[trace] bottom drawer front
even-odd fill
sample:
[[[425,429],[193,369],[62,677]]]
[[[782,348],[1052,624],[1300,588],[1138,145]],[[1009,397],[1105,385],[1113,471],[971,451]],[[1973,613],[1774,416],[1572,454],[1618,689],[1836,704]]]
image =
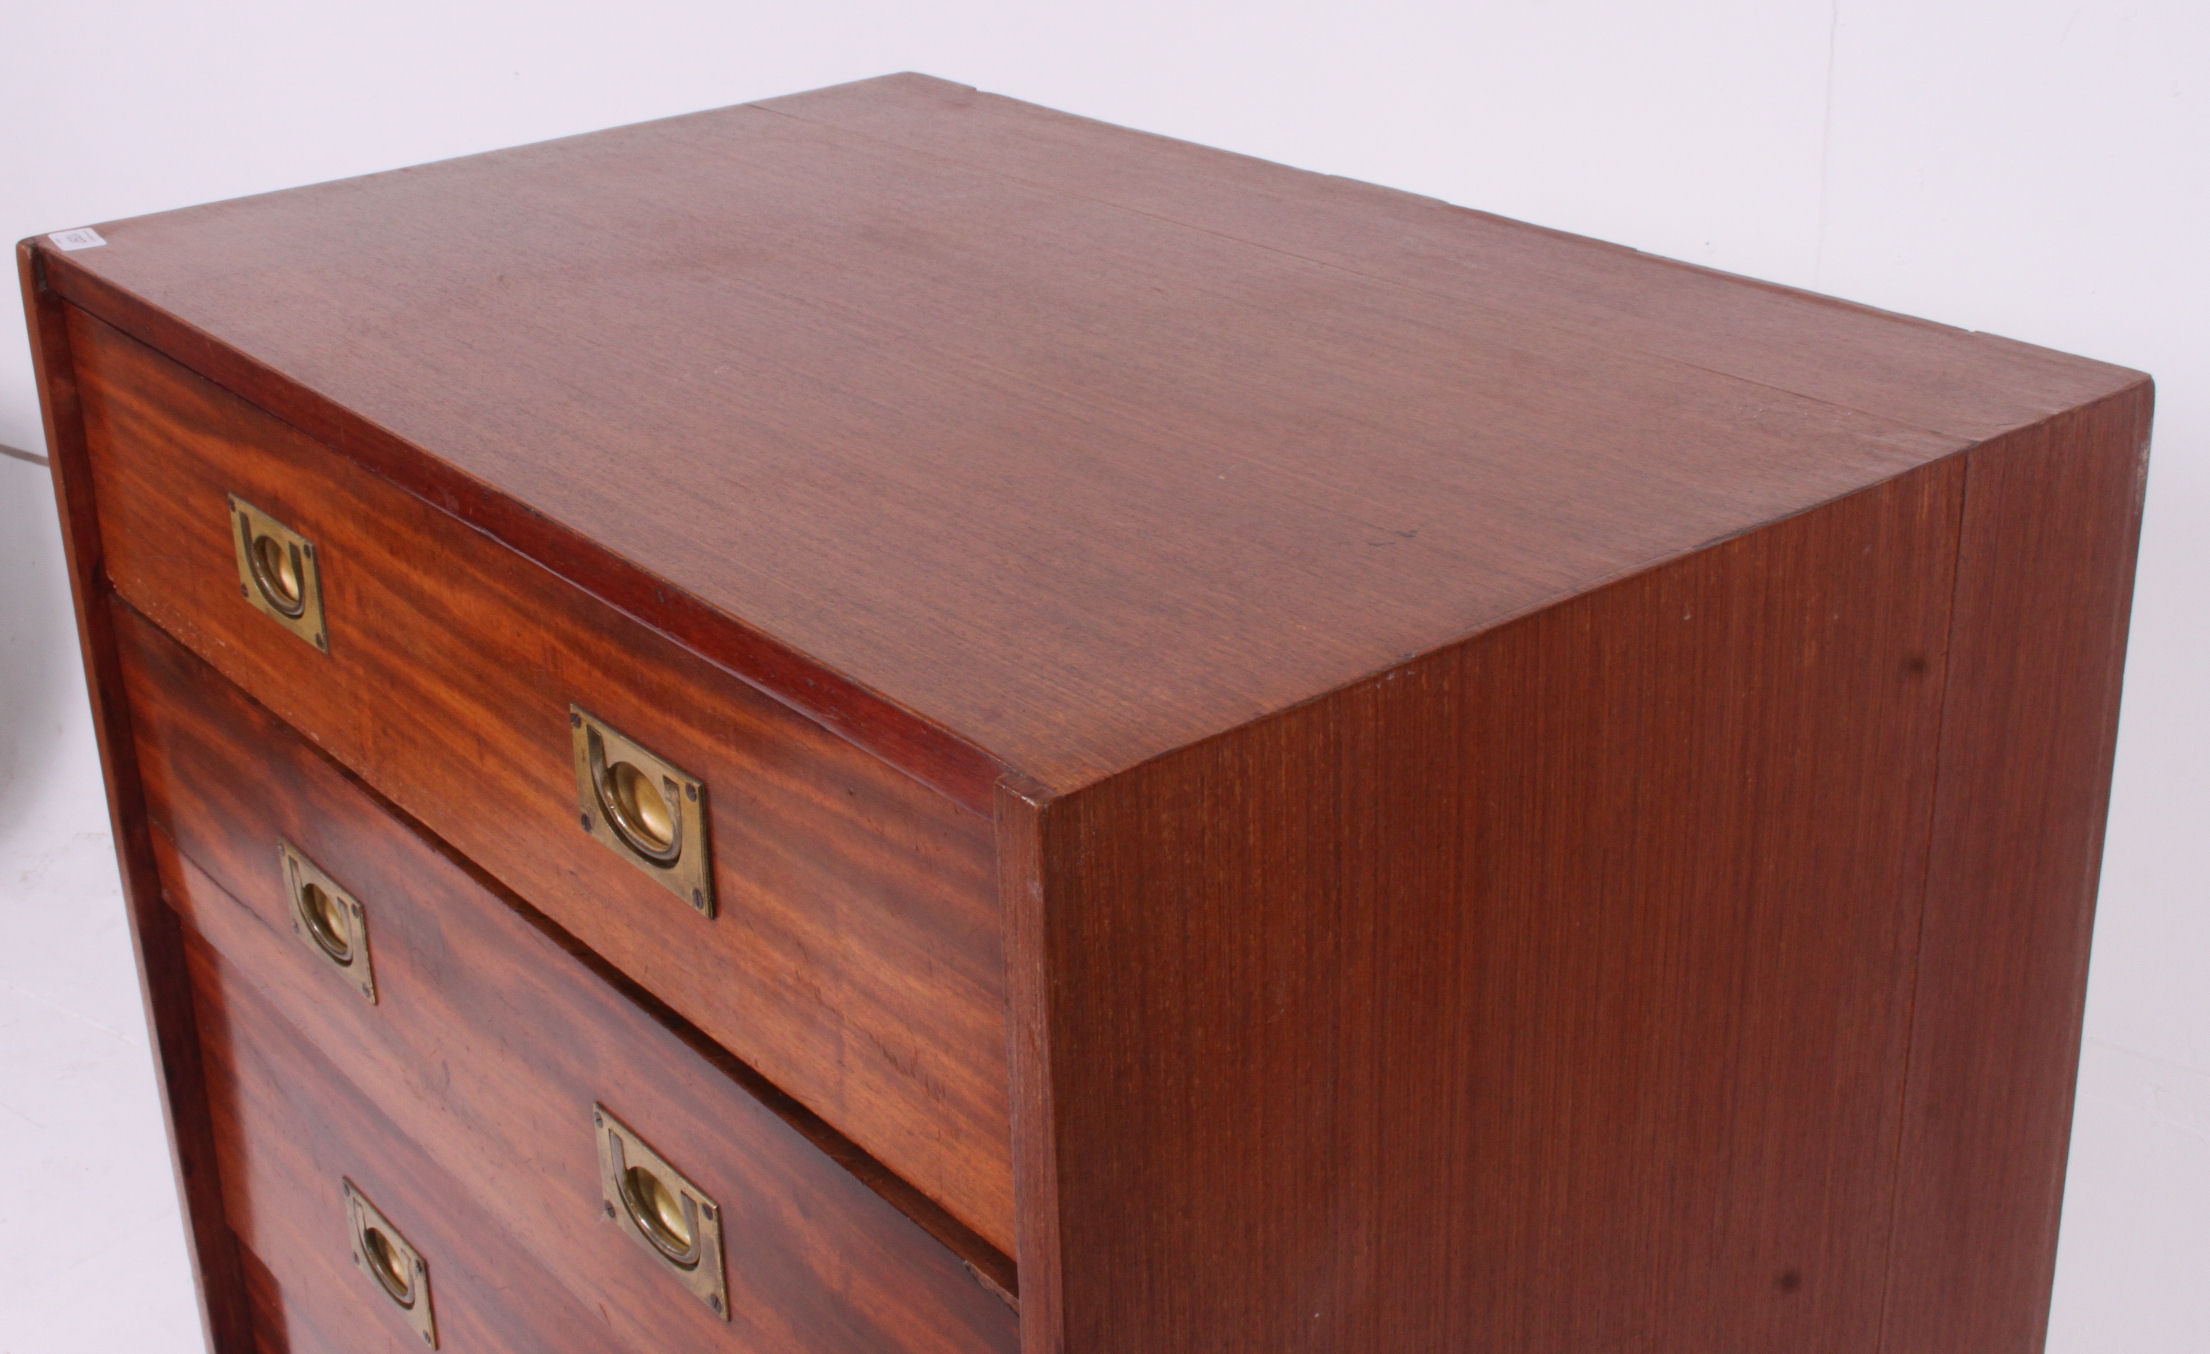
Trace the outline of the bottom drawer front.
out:
[[[266,1280],[248,1285],[257,1330],[293,1349],[406,1354],[429,1348],[412,1321],[357,1264],[342,1182],[353,1181],[421,1253],[429,1268],[426,1294],[441,1350],[533,1354],[607,1350],[607,1325],[525,1254],[469,1194],[336,1072],[242,976],[196,934],[188,934],[189,960],[228,1216],[234,1233]]]
[[[123,666],[163,880],[179,912],[221,959],[215,971],[273,1011],[532,1259],[592,1313],[601,1347],[806,1349],[811,1354],[1008,1354],[1018,1346],[1017,1316],[953,1251],[884,1199],[897,1182],[868,1187],[823,1150],[839,1146],[757,1083],[657,1017],[460,862],[387,812],[354,781],[178,645],[125,611],[121,627]],[[595,1107],[603,1106],[717,1209],[726,1298],[723,1312],[606,1209]],[[281,842],[364,912],[358,957],[374,967],[371,985],[294,932],[296,876],[280,855]]]

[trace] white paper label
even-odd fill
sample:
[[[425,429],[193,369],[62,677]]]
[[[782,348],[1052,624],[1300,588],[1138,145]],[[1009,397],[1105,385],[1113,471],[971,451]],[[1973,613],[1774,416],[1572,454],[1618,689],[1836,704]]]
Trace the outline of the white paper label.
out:
[[[93,228],[78,228],[49,234],[49,239],[54,246],[64,251],[73,251],[106,245],[106,240]]]

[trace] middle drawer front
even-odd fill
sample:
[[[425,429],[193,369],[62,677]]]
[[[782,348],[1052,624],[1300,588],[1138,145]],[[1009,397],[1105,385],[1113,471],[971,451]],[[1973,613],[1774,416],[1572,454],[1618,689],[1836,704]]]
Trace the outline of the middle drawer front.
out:
[[[614,1347],[1010,1354],[1018,1345],[1017,1316],[952,1251],[837,1163],[812,1139],[676,1030],[646,1011],[551,932],[504,902],[463,863],[391,816],[344,773],[145,620],[117,607],[121,662],[165,893],[216,960],[198,965],[202,986],[241,989],[225,1008],[273,1013],[359,1094],[396,1135],[388,1160],[365,1138],[357,1169],[420,1216],[426,1202],[392,1179],[394,1161],[418,1155],[464,1194],[453,1214],[496,1219],[500,1247],[519,1248],[606,1325]],[[727,1319],[606,1205],[597,1105],[612,1116],[719,1211]],[[280,841],[319,870],[333,892],[361,903],[358,925],[339,921],[347,966],[295,926],[300,894],[280,864]],[[285,1210],[285,1200],[253,1199],[254,1211]],[[321,1218],[330,1198],[300,1201]]]
[[[124,598],[408,813],[1004,1250],[1014,1248],[1003,952],[991,825],[488,538],[110,327],[77,312],[70,325],[108,574]],[[704,784],[702,810],[716,916],[711,920],[581,824],[571,705]],[[327,652],[288,630],[251,599],[233,532],[233,498],[298,534],[314,549],[294,570],[319,597]]]

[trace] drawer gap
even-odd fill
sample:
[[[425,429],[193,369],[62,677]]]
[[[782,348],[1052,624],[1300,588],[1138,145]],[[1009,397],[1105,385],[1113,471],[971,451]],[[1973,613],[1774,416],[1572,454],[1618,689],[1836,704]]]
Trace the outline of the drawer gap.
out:
[[[611,964],[551,918],[521,898],[317,745],[301,738],[303,749],[345,780],[349,786],[583,966],[593,976],[682,1042],[690,1051],[742,1089],[824,1155],[941,1244],[966,1266],[979,1285],[1019,1311],[1017,1267],[1012,1259],[932,1199],[684,1017],[663,1000]],[[285,723],[249,693],[230,685],[232,695],[275,724]],[[152,629],[167,631],[111,592],[111,606]],[[196,668],[207,669],[205,659],[179,646],[177,657]],[[163,823],[149,825],[176,847]]]

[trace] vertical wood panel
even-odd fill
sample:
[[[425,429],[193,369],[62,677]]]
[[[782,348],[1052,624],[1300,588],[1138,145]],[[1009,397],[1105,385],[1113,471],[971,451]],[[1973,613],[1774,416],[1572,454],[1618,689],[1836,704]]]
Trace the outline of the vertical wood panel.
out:
[[[2141,507],[2152,392],[2147,383],[1970,452],[1933,855],[1929,875],[1885,1348],[1891,1354],[2022,1354],[2042,1348],[2051,1289]]]
[[[1061,1293],[1057,1120],[1052,1088],[1043,844],[1044,803],[1039,788],[1009,777],[998,785],[995,815],[1001,902],[1007,926],[1009,1051],[1016,1200],[1018,1213],[1021,1338],[1023,1354],[1063,1354],[1065,1347]]]
[[[23,245],[18,260],[72,595],[120,872],[147,1018],[206,1337],[213,1354],[248,1354],[254,1343],[234,1240],[226,1224],[182,941],[175,917],[162,903],[143,806],[143,797],[107,602],[103,547],[63,301],[45,287],[32,249]]]
[[[1627,581],[1046,807],[1043,833],[1044,935],[1066,1350],[1087,1354],[1162,1349],[1635,1351],[1868,1350],[1877,1340],[1908,1022],[1909,957],[1918,931],[1963,463],[1954,459]]]

